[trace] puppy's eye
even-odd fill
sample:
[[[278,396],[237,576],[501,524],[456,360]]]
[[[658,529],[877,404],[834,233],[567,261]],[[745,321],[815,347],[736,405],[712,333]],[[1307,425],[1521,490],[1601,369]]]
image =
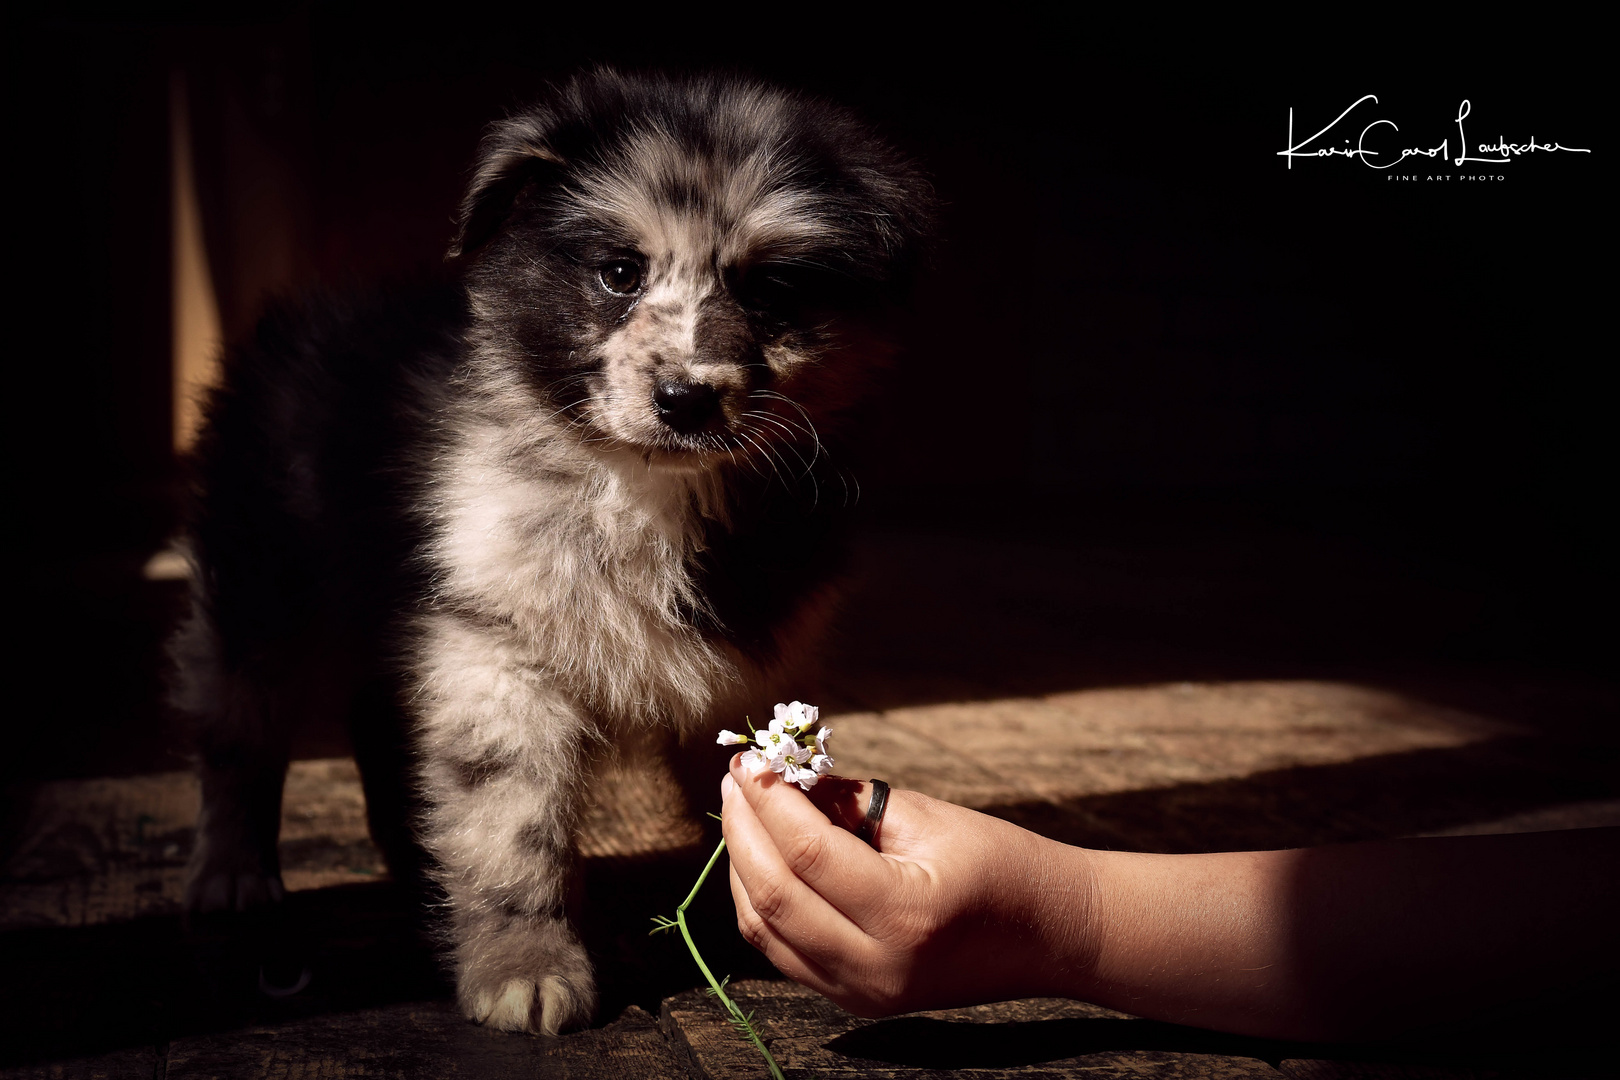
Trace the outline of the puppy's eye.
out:
[[[602,284],[609,292],[619,295],[630,295],[640,291],[643,281],[643,272],[639,264],[632,260],[620,259],[610,261],[602,265],[599,270],[599,278]]]

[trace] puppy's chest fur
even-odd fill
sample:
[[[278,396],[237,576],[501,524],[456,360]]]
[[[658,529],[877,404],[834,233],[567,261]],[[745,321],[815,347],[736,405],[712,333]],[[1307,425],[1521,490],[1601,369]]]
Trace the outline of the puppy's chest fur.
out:
[[[431,526],[425,551],[433,582],[428,617],[464,621],[502,649],[509,660],[545,679],[610,728],[655,724],[691,726],[725,703],[743,700],[815,636],[830,609],[838,546],[829,542],[832,514],[806,512],[789,493],[722,472],[653,466],[636,453],[603,454],[553,439],[531,444],[475,408],[465,408],[429,481]]]

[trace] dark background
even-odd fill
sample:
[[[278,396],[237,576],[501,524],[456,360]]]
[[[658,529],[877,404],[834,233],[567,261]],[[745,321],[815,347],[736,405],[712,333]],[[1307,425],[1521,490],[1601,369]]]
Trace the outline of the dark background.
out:
[[[8,768],[37,776],[179,767],[156,710],[157,645],[176,590],[139,580],[139,565],[172,531],[177,476],[169,448],[169,82],[186,76],[208,241],[228,335],[243,333],[267,292],[388,277],[439,259],[482,125],[584,64],[733,69],[828,96],[861,112],[929,169],[947,209],[935,265],[908,319],[908,349],[861,421],[851,468],[861,483],[863,524],[895,569],[868,594],[875,615],[834,649],[957,649],[969,669],[1051,627],[1077,657],[1001,689],[1028,690],[1147,679],[1281,675],[1358,665],[1536,672],[1607,684],[1615,593],[1608,519],[1614,446],[1607,323],[1613,229],[1597,187],[1609,172],[1595,50],[1582,27],[1481,24],[1430,37],[1383,25],[1254,26],[1029,22],[909,20],[822,7],[699,11],[651,22],[632,8],[505,15],[463,4],[415,23],[342,4],[208,21],[172,11],[13,20],[10,45],[14,268],[24,280],[13,311],[14,547],[26,639],[19,667],[47,687],[48,706],[25,708]],[[1455,144],[1458,102],[1471,99],[1470,139],[1538,137],[1593,150],[1486,167],[1429,163],[1381,172],[1344,159],[1282,162],[1289,107],[1307,135],[1366,92],[1381,99],[1354,114],[1395,120],[1402,145]],[[1014,635],[991,617],[940,631],[1000,558],[1072,569],[1077,582]],[[1426,180],[1487,171],[1501,181]]]
[[[826,684],[796,695],[836,711],[1137,684],[1295,678],[1349,681],[1515,723],[1525,734],[1459,750],[1383,756],[1331,766],[995,810],[1055,836],[1110,820],[1137,838],[1185,827],[1183,846],[1266,846],[1402,834],[1615,796],[1613,469],[1609,71],[1594,30],[1537,11],[1421,32],[1408,17],[1337,8],[1332,19],[1184,24],[1156,10],[1130,21],[1075,8],[1064,23],[981,8],[966,16],[797,5],[732,9],[527,6],[522,17],[465,2],[411,21],[355,6],[196,8],[52,6],[49,16],[9,13],[4,37],[12,268],[8,403],[12,447],[13,689],[0,756],[0,858],[12,847],[38,781],[185,768],[183,741],[159,709],[161,646],[184,586],[144,580],[140,567],[173,531],[178,479],[170,448],[170,86],[184,76],[210,257],[227,334],[244,334],[269,293],[397,276],[440,259],[481,126],[587,63],[741,71],[824,95],[864,114],[932,173],[946,209],[941,243],[905,328],[908,348],[860,419],[847,467],[861,482],[855,592],[831,642]],[[287,1016],[219,993],[262,960],[182,936],[177,917],[6,933],[14,1057],[45,1059],[242,1028],[247,1015]],[[300,1016],[444,995],[399,898],[359,886],[294,894],[325,981],[287,1007]],[[1472,100],[1471,138],[1558,141],[1593,153],[1538,156],[1498,167],[1373,169],[1345,160],[1282,162],[1289,107],[1306,135],[1367,92],[1381,100],[1357,112],[1397,122],[1402,146],[1454,141],[1458,102]],[[693,878],[686,862],[587,866],[597,941],[610,944]],[[611,1018],[626,999],[651,1007],[694,979],[679,950],[636,949],[601,960]],[[1610,994],[1570,1014],[1606,1047]],[[710,926],[730,918],[724,891],[709,888]],[[753,969],[704,945],[719,971]],[[339,754],[341,745],[304,742],[301,755]],[[410,1045],[402,1028],[365,1037]],[[1427,180],[1488,172],[1502,181]]]

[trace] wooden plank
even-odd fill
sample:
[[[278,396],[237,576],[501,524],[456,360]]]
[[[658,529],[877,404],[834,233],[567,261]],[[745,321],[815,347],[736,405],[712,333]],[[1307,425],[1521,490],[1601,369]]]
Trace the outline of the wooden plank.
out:
[[[1454,747],[1521,732],[1504,724],[1389,692],[1346,684],[1316,681],[1248,681],[1087,690],[1041,696],[908,707],[835,718],[838,771],[854,776],[881,775],[893,783],[971,807],[1034,799],[1056,802],[1081,796],[1232,779],[1284,768],[1338,764],[1380,755]]]
[[[139,1047],[120,1050],[100,1055],[57,1062],[0,1069],[0,1080],[162,1080],[161,1067],[162,1055],[157,1047]]]
[[[553,1038],[497,1032],[468,1022],[448,1003],[426,1003],[315,1017],[281,1025],[255,1027],[223,1034],[179,1039],[170,1046],[165,1080],[345,1080],[349,1078],[396,1080],[465,1076],[491,1080],[689,1080],[684,1064],[670,1051],[652,1017],[634,1006],[605,1027]]]
[[[922,1013],[876,1021],[854,1017],[805,988],[787,982],[746,981],[729,988],[741,1009],[753,1012],[757,1029],[789,1077],[860,1077],[875,1080],[934,1080],[965,1075],[988,1080],[1042,1080],[1046,1078],[1163,1077],[1279,1080],[1279,1072],[1260,1058],[1230,1051],[1242,1047],[1242,1040],[1139,1020],[1086,1003],[1056,999],[1036,999]],[[697,990],[665,1000],[660,1021],[667,1035],[689,1054],[695,1072],[706,1080],[726,1080],[767,1075],[761,1056],[734,1032],[711,997]]]

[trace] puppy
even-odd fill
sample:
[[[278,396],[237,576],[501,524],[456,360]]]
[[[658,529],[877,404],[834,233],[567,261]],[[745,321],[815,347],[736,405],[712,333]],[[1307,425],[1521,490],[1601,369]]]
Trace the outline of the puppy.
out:
[[[174,639],[175,705],[193,720],[204,800],[186,900],[191,911],[243,910],[281,898],[276,842],[289,727],[315,718],[347,722],[364,779],[371,828],[397,877],[431,881],[446,903],[460,1004],[470,1018],[501,1028],[551,1033],[589,1021],[596,1001],[591,965],[565,913],[582,792],[605,749],[656,732],[697,740],[790,694],[789,675],[828,613],[838,502],[824,490],[825,441],[886,354],[885,319],[910,286],[930,217],[930,190],[916,170],[842,111],[735,79],[629,77],[602,70],[573,79],[540,105],[494,125],[481,147],[444,278],[361,299],[312,299],[274,311],[228,359],[199,443],[189,540],[197,567],[190,614]]]

